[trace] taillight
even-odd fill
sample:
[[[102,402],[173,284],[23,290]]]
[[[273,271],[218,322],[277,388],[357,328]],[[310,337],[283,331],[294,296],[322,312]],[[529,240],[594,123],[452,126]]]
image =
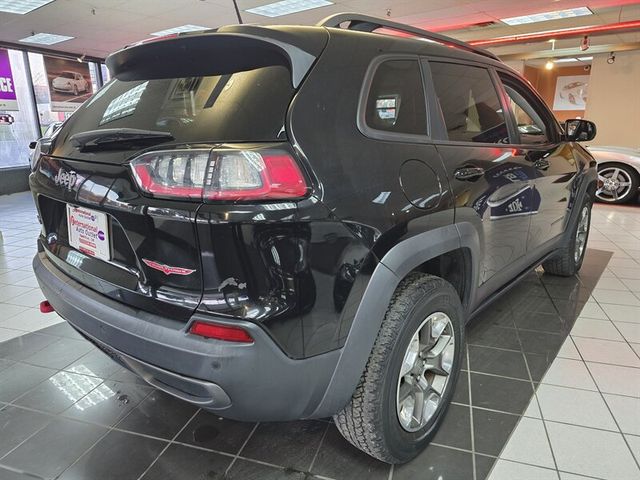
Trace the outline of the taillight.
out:
[[[134,159],[130,164],[136,181],[145,194],[155,197],[199,200],[232,201],[269,200],[301,198],[305,195],[308,188],[301,171],[292,155],[284,150],[270,149],[239,150],[233,149],[186,149],[180,150],[149,152]]]
[[[253,343],[253,339],[246,330],[239,327],[196,321],[191,326],[189,332],[203,337],[227,341],[243,343]]]

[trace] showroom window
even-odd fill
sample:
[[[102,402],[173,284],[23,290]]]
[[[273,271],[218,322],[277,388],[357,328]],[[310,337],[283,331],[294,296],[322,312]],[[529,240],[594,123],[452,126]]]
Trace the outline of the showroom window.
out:
[[[509,99],[509,104],[513,117],[517,124],[517,129],[520,139],[519,143],[526,144],[543,144],[548,143],[548,139],[547,128],[543,120],[544,114],[540,107],[529,101],[525,96],[527,90],[519,86],[517,82],[508,75],[499,74]]]
[[[379,65],[374,75],[367,100],[366,113],[366,122],[369,127],[378,130],[397,133],[427,135],[426,104],[420,67],[417,60],[388,60]]]
[[[4,94],[0,98],[0,168],[23,166],[28,165],[30,152],[28,146],[31,141],[35,140],[38,136],[33,105],[23,52],[15,50],[0,49],[0,60],[2,67],[0,74],[2,81],[2,90]]]
[[[498,94],[487,69],[473,66],[439,62],[431,62],[430,65],[435,91],[450,141],[490,143],[509,143],[509,136]]]

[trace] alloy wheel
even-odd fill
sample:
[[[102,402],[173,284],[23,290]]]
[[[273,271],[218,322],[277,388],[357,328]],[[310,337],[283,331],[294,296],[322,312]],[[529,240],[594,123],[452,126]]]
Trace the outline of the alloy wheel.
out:
[[[452,322],[448,315],[442,312],[435,312],[427,317],[413,335],[404,355],[398,380],[396,404],[398,419],[403,429],[410,432],[414,432],[424,427],[434,416],[443,402],[442,398],[450,378],[455,356],[455,336]]]
[[[576,265],[580,260],[586,246],[587,237],[589,226],[589,206],[584,206],[581,211],[576,233],[574,254],[574,258]]]
[[[598,178],[602,185],[596,192],[597,198],[605,202],[614,202],[626,197],[631,193],[632,183],[632,179],[627,171],[614,166],[601,169],[598,173]]]

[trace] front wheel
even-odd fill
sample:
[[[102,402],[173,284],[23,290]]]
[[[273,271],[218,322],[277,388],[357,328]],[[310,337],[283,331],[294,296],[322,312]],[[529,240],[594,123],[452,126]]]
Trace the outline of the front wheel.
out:
[[[572,232],[568,245],[562,248],[550,259],[542,263],[542,265],[546,273],[559,276],[571,276],[577,273],[581,268],[586,250],[590,225],[592,203],[591,198],[587,196],[582,204],[578,213],[578,217]]]
[[[333,418],[337,428],[350,443],[375,458],[390,463],[403,463],[412,459],[424,449],[435,434],[450,402],[461,365],[464,332],[462,306],[457,293],[451,284],[438,277],[417,273],[409,275],[398,287],[385,316],[363,375],[349,404]]]

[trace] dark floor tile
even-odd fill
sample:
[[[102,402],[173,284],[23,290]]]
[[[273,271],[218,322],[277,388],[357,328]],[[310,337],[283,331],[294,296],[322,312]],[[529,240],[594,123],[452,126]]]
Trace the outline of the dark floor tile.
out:
[[[65,322],[60,323],[47,327],[38,331],[40,333],[62,337],[65,337],[79,340],[83,338],[78,332],[65,321]]]
[[[148,387],[109,381],[105,381],[75,403],[62,413],[63,416],[107,426],[113,426],[133,410],[153,389]]]
[[[50,344],[44,348],[24,359],[25,362],[36,365],[42,366],[46,366],[50,368],[61,369],[65,367],[95,348],[85,340],[78,340],[61,337],[57,341]]]
[[[225,478],[225,472],[232,461],[233,457],[221,455],[213,452],[192,448],[182,445],[172,444],[159,458],[141,479],[143,480],[221,480]]]
[[[38,476],[34,475],[29,472],[19,471],[14,471],[4,468],[0,464],[0,479],[5,480],[41,480]]]
[[[481,324],[486,326],[490,325],[514,328],[513,315],[511,308],[507,309],[498,309],[494,308],[495,304],[493,302],[490,306],[474,317],[467,330],[475,328],[476,324]]]
[[[529,381],[516,380],[474,373],[471,373],[471,398],[473,406],[487,408],[517,414],[522,414],[533,395],[533,388]]]
[[[115,431],[111,431],[80,458],[81,459],[63,473],[57,480],[136,480],[147,468],[160,453],[167,444],[162,441]]]
[[[8,368],[15,363],[14,361],[6,359],[0,359],[0,372]]]
[[[155,390],[146,398],[123,419],[117,424],[117,428],[131,431],[161,438],[172,439],[178,432],[189,420],[197,410],[197,407],[175,398],[163,392]]]
[[[548,293],[544,286],[540,281],[536,279],[535,281],[521,281],[515,286],[510,289],[507,294],[511,300],[522,296],[527,297],[548,297]]]
[[[587,300],[578,302],[569,300],[563,300],[555,299],[554,304],[557,310],[559,315],[566,320],[572,325],[578,317]]]
[[[464,370],[460,372],[457,380],[452,399],[452,402],[465,404],[469,405],[469,397],[468,382],[469,380],[467,371]],[[466,368],[466,365],[463,365],[463,368]]]
[[[432,442],[439,444],[469,450],[471,450],[471,436],[470,413],[469,407],[457,405],[450,405],[445,415],[446,415]]]
[[[561,284],[556,284],[548,287],[549,296],[554,300],[564,300],[572,302],[583,303],[587,301],[591,293],[591,289],[584,286],[579,279],[574,277],[575,278],[567,279],[571,281]]]
[[[446,479],[465,480],[473,478],[473,468],[472,457],[470,453],[463,452],[433,445],[426,447],[428,448],[412,461],[403,465],[397,465],[394,470],[393,480],[442,480]]]
[[[495,456],[499,455],[520,418],[518,415],[512,415],[473,408],[474,437],[474,444],[476,452]]]
[[[226,475],[225,480],[310,480],[310,478],[306,473],[289,468],[283,469],[264,465],[248,461],[238,459]]]
[[[521,312],[537,312],[553,314],[557,312],[554,302],[549,298],[541,297],[532,297],[519,295],[511,299],[514,315],[517,315]]]
[[[14,360],[23,360],[58,340],[59,337],[37,333],[28,333],[26,334],[0,343],[0,358],[6,358]]]
[[[505,328],[478,322],[474,320],[467,330],[467,343],[470,345],[476,345],[494,347],[515,350],[520,350],[520,345],[518,341],[516,329],[510,328]]]
[[[523,355],[521,352],[517,352],[470,345],[469,348],[469,367],[471,371],[487,373],[498,375],[525,379],[529,379]]]
[[[534,353],[549,356],[555,356],[566,339],[566,335],[543,332],[539,332],[520,330],[518,332],[522,346],[522,350],[526,353]]]
[[[561,317],[556,313],[529,312],[522,311],[517,313],[515,316],[515,324],[518,329],[522,329],[555,333],[559,333],[564,332],[568,333],[573,322],[570,323]]]
[[[307,421],[260,423],[256,430],[240,453],[244,457],[279,465],[296,470],[304,470],[308,469],[320,443],[325,430],[329,425],[324,422],[311,420]]]
[[[119,371],[122,367],[99,349],[94,349],[66,367],[65,370],[76,373],[87,375],[96,376],[102,378],[107,378]]]
[[[526,353],[525,355],[531,376],[534,382],[540,382],[546,372],[548,368],[555,358],[555,356]]]
[[[476,480],[485,480],[489,474],[497,458],[482,456],[484,455],[476,455],[475,461],[476,467]]]
[[[332,478],[338,480],[362,479],[375,480],[387,480],[389,473],[390,466],[373,458],[354,447],[345,440],[334,425],[330,425],[321,446],[312,469],[312,473]]]
[[[255,423],[247,422],[240,422],[232,420],[224,419],[213,413],[205,411],[200,411],[181,433],[176,440],[177,441],[198,446],[228,453],[237,454],[242,446],[245,442],[254,428]]]
[[[2,459],[2,463],[14,468],[23,469],[43,477],[51,477],[55,478],[67,468],[95,443],[108,430],[98,426],[59,418],[54,420],[8,455]]]
[[[146,382],[139,376],[135,374],[126,368],[121,367],[108,378],[111,380],[126,383],[131,383],[144,386],[150,385]]]
[[[94,377],[76,374],[64,371],[60,371],[41,383],[25,394],[13,402],[19,405],[43,411],[54,413],[60,413],[69,407],[102,383],[102,379]]]
[[[4,401],[9,402],[31,389],[52,375],[56,373],[56,370],[42,367],[29,365],[20,363],[16,363],[0,373],[0,401]]]
[[[15,407],[9,406],[0,411],[0,458],[16,447],[22,442],[48,424],[54,418],[51,416],[33,412]]]

